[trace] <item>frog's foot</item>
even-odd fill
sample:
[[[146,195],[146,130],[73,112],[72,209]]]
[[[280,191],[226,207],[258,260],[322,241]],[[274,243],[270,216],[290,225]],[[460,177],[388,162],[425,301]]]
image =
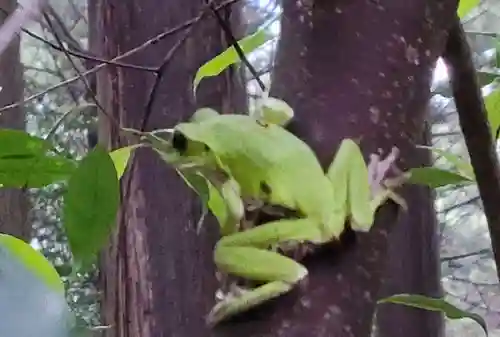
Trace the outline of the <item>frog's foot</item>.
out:
[[[291,290],[294,285],[290,283],[279,281],[274,281],[251,290],[247,290],[239,287],[236,293],[230,293],[225,296],[223,300],[217,303],[206,317],[206,324],[212,327],[225,320],[259,305],[271,299],[278,297]]]
[[[235,298],[243,296],[245,292],[249,291],[250,290],[244,288],[237,285],[236,282],[230,282],[230,284],[225,286],[218,289],[215,295],[216,299],[217,302],[221,302],[228,299]]]
[[[396,162],[399,157],[400,153],[398,148],[393,147],[388,155],[383,160],[379,154],[371,154],[368,166],[369,180],[370,183],[372,196],[374,196],[385,200],[390,199],[407,211],[407,204],[403,197],[392,190],[403,185],[407,180],[407,176],[403,174],[402,170],[397,167]],[[389,173],[395,174],[396,178],[388,178]]]
[[[261,245],[269,244],[267,236],[262,237],[262,229],[269,230],[268,224],[252,230],[225,237],[219,241],[214,253],[214,260],[217,266],[229,274],[250,282],[251,286],[243,291],[237,290],[215,305],[208,315],[206,321],[209,326],[213,326],[226,319],[260,305],[291,290],[295,286],[300,284],[307,277],[308,271],[304,266],[289,258],[266,249],[252,247],[230,246],[229,243],[234,244],[246,242],[254,244],[258,241]],[[303,224],[299,221],[298,225]]]

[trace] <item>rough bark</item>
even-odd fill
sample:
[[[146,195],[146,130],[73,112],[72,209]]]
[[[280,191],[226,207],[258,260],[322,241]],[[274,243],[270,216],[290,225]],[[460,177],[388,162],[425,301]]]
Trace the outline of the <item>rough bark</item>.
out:
[[[31,235],[31,228],[27,220],[28,202],[27,192],[20,189],[8,188],[0,188],[0,232],[13,235],[27,241]],[[12,40],[7,48],[0,56],[0,107],[8,105],[22,100],[24,84],[23,79],[23,69],[20,59],[20,38],[17,36]],[[5,128],[25,130],[25,114],[22,106],[12,109],[0,115],[0,127]],[[16,8],[17,1],[13,0],[2,1],[2,8],[10,13]],[[6,17],[5,14],[0,12],[0,27]]]
[[[204,336],[207,332],[204,322],[204,316],[213,304],[216,282],[212,259],[212,251],[217,235],[217,226],[209,219],[198,235],[195,228],[200,215],[200,208],[191,191],[183,184],[182,180],[151,151],[142,150],[135,153],[133,169],[122,179],[122,190],[126,190],[130,178],[129,194],[123,197],[122,208],[118,216],[118,229],[103,260],[102,279],[103,292],[102,309],[104,323],[115,327],[106,331],[105,336],[135,337],[162,336]],[[148,130],[169,127],[189,117],[197,106],[209,106],[219,110],[230,109],[243,110],[244,101],[236,101],[233,97],[245,97],[240,94],[229,98],[226,93],[241,90],[234,78],[223,76],[203,81],[197,93],[197,103],[193,98],[191,85],[196,69],[228,46],[215,20],[209,16],[195,28],[191,36],[178,51],[164,73],[147,128]],[[163,31],[197,16],[205,1],[201,0],[160,1],[156,0],[95,0],[98,16],[98,53],[109,58],[133,48]],[[110,67],[99,74],[97,82],[99,97],[104,106],[122,126],[140,128],[148,93],[155,79],[151,73]],[[179,37],[174,35],[123,61],[150,66],[158,66]],[[113,125],[103,120],[99,139],[114,148],[123,145]]]
[[[385,274],[380,293],[380,298],[400,293],[410,293],[438,297],[442,296],[440,268],[439,240],[436,215],[434,207],[434,193],[432,189],[420,186],[407,186],[404,192],[404,196],[410,206],[408,213],[404,214],[389,236],[389,245],[387,254]],[[385,337],[412,337],[443,336],[444,330],[444,324],[443,317],[440,313],[395,305],[385,305],[378,308],[376,318],[376,336]],[[431,154],[426,151],[415,151],[411,154],[415,156],[414,163],[423,166],[430,166],[432,162]],[[430,136],[427,132],[421,140],[422,144],[430,145]]]
[[[448,29],[454,17],[457,1],[410,0],[406,1],[316,1],[283,2],[282,34],[273,81],[272,94],[285,99],[295,110],[298,119],[290,129],[313,146],[324,166],[330,162],[341,139],[348,136],[359,140],[366,155],[372,152],[387,152],[394,144],[400,148],[402,155],[399,165],[404,168],[425,164],[429,161],[413,145],[424,143],[425,122],[432,70],[436,60],[443,50]],[[283,298],[246,321],[219,330],[218,336],[337,336],[369,336],[375,304],[383,277],[390,230],[400,224],[409,231],[410,221],[397,221],[394,210],[387,206],[380,211],[374,230],[365,235],[359,235],[355,247],[336,255],[314,256],[308,264],[310,275],[307,286]],[[407,189],[411,194],[410,207],[429,207],[429,195],[421,190],[421,196]],[[421,225],[428,220],[422,212],[412,211],[411,216],[416,216],[411,225]],[[405,232],[404,243],[409,244],[409,240],[414,232]],[[419,234],[432,232],[432,223]],[[404,239],[396,233],[390,239]],[[405,334],[413,327],[405,325]],[[423,237],[419,243],[427,242]]]

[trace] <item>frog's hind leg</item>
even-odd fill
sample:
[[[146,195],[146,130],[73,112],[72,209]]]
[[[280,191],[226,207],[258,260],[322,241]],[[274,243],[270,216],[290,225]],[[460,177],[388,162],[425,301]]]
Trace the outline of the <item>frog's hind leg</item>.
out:
[[[268,282],[255,288],[247,289],[240,289],[235,293],[230,292],[224,299],[215,305],[206,318],[208,325],[212,326],[235,315],[246,311],[290,291],[293,287],[307,276],[307,269],[303,266],[295,261],[287,257],[274,252],[252,247],[245,247],[224,246],[216,248],[215,261],[219,269],[223,270],[229,274],[239,276],[252,281]]]

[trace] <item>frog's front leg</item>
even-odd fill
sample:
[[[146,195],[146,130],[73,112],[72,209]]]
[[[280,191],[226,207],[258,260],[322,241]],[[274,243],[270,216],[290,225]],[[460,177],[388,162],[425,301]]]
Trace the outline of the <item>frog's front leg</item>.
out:
[[[323,240],[319,225],[315,220],[307,219],[287,219],[271,222],[248,230],[224,237],[217,243],[214,254],[214,259],[217,266],[222,272],[254,281],[267,282],[262,285],[250,290],[244,291],[238,296],[228,296],[215,305],[207,317],[207,324],[213,326],[226,319],[257,306],[271,299],[279,296],[289,291],[299,282],[307,276],[307,269],[292,259],[269,250],[272,245],[288,242],[310,242],[319,243]]]
[[[395,165],[399,152],[397,148],[393,148],[390,154],[382,161],[378,155],[371,155],[370,162],[367,166],[360,148],[352,139],[344,139],[341,144],[334,160],[328,170],[327,175],[332,185],[336,197],[337,203],[345,198],[349,215],[351,222],[351,228],[356,231],[366,231],[370,230],[373,224],[376,211],[386,200],[391,199],[406,209],[406,204],[403,198],[401,197],[391,189],[397,186],[386,186],[386,180],[387,176],[390,171],[398,171]],[[404,182],[400,180],[400,184]]]

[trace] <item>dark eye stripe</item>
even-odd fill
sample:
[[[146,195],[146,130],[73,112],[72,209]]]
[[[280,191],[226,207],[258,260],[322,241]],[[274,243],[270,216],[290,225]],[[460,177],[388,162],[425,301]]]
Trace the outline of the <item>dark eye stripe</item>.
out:
[[[267,195],[271,194],[271,189],[269,185],[265,182],[261,182],[260,184],[260,188],[263,193]]]
[[[172,139],[172,145],[175,150],[182,154],[183,153],[187,150],[187,146],[188,142],[186,137],[181,133],[176,131],[177,132],[174,132]]]

